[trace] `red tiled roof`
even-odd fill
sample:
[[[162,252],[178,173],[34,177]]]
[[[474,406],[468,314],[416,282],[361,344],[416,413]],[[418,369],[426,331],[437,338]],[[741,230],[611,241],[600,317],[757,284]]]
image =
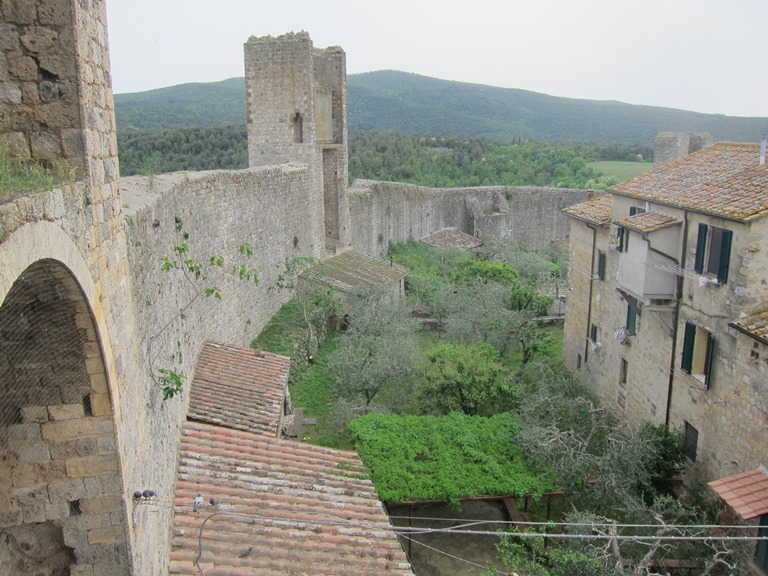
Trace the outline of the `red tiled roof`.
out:
[[[759,144],[721,142],[664,165],[631,180],[614,185],[610,189],[613,193],[683,208],[740,221],[768,215],[768,165],[759,165]]]
[[[609,224],[611,220],[613,203],[613,195],[607,194],[563,209],[562,212],[569,216],[602,226]]]
[[[422,239],[421,242],[433,246],[441,248],[452,248],[473,249],[482,245],[482,241],[471,235],[460,230],[454,229],[445,229],[434,233],[427,237]]]
[[[745,520],[750,520],[768,513],[768,471],[762,466],[757,469],[728,477],[709,483],[710,487]]]
[[[231,575],[351,575],[370,574],[400,576],[413,574],[404,552],[390,526],[387,515],[363,469],[361,459],[354,453],[272,438],[187,420],[182,431],[170,569],[171,574],[200,576],[194,562],[201,542],[200,562],[206,574]],[[199,491],[205,501],[196,514],[193,510],[193,503]],[[221,499],[217,507],[208,503],[211,497]]]
[[[647,233],[674,225],[682,224],[682,222],[678,219],[660,212],[644,212],[639,214],[623,218],[615,223],[620,226],[643,233]]]
[[[266,352],[207,342],[199,355],[192,381],[187,418],[275,437],[278,432],[290,367],[290,358]]]
[[[730,323],[730,325],[742,332],[768,345],[768,301],[764,305],[751,312],[750,315],[737,321]]]

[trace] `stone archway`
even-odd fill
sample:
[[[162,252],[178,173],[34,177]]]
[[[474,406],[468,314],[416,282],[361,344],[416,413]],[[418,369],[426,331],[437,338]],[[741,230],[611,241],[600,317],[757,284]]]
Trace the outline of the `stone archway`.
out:
[[[55,259],[41,259],[28,266],[14,281],[0,307],[0,574],[66,575],[92,565],[95,573],[120,575],[130,573],[127,526],[112,407],[105,365],[96,325],[83,292],[68,268]]]

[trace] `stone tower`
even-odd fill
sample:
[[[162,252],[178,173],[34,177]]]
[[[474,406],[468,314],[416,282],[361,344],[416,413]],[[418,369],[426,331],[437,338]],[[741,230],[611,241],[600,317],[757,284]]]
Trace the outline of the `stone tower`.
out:
[[[315,213],[323,218],[318,224],[323,233],[327,254],[334,254],[350,246],[349,209],[347,195],[348,164],[347,147],[347,101],[345,52],[339,47],[315,49],[308,34],[301,32],[276,37],[250,38],[245,45],[245,67],[249,162],[250,167],[287,163],[306,163],[310,169],[315,195],[307,200],[317,206]]]

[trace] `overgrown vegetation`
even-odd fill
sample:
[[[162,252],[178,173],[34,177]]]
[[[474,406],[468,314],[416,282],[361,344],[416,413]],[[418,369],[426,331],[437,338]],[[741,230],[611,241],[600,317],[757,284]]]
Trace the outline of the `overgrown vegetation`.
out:
[[[22,160],[6,149],[0,147],[0,204],[21,194],[41,190],[46,190],[65,183],[73,183],[76,177],[74,169],[65,162],[58,161],[47,164],[33,160]]]
[[[489,417],[472,417],[454,412],[444,417],[395,415],[372,413],[351,422],[349,427],[352,438],[359,450],[380,497],[385,501],[398,502],[409,500],[449,500],[457,503],[460,498],[486,494],[499,494],[522,496],[528,493],[538,495],[553,487],[551,479],[543,470],[529,467],[514,440],[518,427],[515,416],[510,413],[499,414]]]

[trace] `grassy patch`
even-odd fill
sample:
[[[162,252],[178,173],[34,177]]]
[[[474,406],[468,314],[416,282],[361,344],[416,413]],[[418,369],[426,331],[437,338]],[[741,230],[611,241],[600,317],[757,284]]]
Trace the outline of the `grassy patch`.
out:
[[[6,150],[0,149],[0,202],[4,202],[22,194],[44,189],[49,189],[63,182],[69,182],[74,180],[74,172],[66,164],[58,162],[49,167],[32,160],[24,161],[14,156]]]
[[[596,172],[600,172],[607,176],[614,176],[621,181],[625,181],[640,175],[653,169],[653,162],[637,162],[615,161],[588,162],[587,166],[591,168]]]
[[[334,426],[332,410],[335,400],[332,377],[328,369],[328,362],[335,349],[335,334],[331,332],[318,351],[315,362],[299,372],[296,363],[292,367],[289,389],[294,406],[303,408],[305,417],[317,419],[317,426],[304,426],[302,440],[314,444],[340,448],[349,448],[345,433]],[[251,347],[293,358],[305,331],[300,305],[292,299],[280,308],[257,338],[252,342]]]

